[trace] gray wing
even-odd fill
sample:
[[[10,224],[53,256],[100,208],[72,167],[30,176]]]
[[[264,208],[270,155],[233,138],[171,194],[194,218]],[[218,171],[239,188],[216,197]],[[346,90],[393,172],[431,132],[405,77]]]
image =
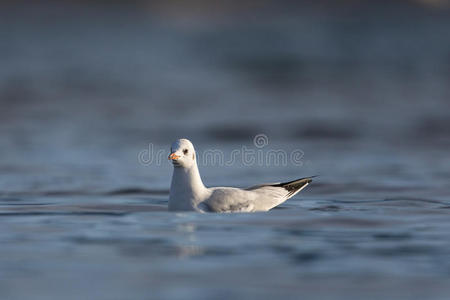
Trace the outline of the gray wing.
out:
[[[255,202],[255,206],[256,210],[268,210],[279,205],[284,202],[298,193],[303,189],[310,183],[311,183],[314,176],[297,179],[292,181],[280,183],[264,184],[248,188],[247,190],[255,192],[259,195],[259,200]]]
[[[289,199],[299,192],[304,188],[312,181],[312,177],[307,177],[288,182],[260,185],[244,189],[223,187],[219,188],[212,188],[210,197],[198,205],[199,209],[206,212],[246,212],[267,211]]]
[[[311,177],[306,177],[287,182],[279,183],[272,183],[259,185],[248,188],[247,190],[251,191],[255,191],[274,188],[280,190],[280,193],[284,194],[284,198],[288,199],[292,197],[299,192],[304,188],[310,183],[312,182],[312,178],[317,177],[315,176],[309,176]]]
[[[257,194],[251,191],[244,190],[236,188],[221,187],[223,188],[213,188],[212,192],[210,197],[201,203],[197,206],[204,211],[209,212],[254,212],[254,204]]]

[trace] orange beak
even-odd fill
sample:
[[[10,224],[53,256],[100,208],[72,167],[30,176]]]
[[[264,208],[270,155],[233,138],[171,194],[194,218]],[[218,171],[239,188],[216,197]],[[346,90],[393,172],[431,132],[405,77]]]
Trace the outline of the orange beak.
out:
[[[180,158],[181,157],[175,154],[176,153],[171,153],[168,158],[168,160],[176,160]]]

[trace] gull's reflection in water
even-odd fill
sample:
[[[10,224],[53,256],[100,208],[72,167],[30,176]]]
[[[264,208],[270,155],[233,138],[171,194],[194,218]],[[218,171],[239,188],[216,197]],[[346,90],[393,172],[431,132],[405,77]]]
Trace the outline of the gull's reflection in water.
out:
[[[185,222],[183,223],[177,224],[176,229],[177,232],[181,232],[185,237],[182,244],[178,245],[176,250],[176,254],[178,258],[190,258],[188,257],[203,255],[205,251],[204,247],[199,246],[197,242],[197,238],[196,233],[197,227],[194,223],[190,222]]]

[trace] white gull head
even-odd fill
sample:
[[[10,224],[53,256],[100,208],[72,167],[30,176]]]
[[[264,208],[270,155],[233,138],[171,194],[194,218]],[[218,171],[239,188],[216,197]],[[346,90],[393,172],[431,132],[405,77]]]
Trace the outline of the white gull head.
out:
[[[178,139],[172,144],[171,148],[171,152],[168,158],[170,160],[172,160],[174,167],[191,168],[196,164],[195,159],[196,161],[196,156],[194,147],[192,143],[187,139]]]

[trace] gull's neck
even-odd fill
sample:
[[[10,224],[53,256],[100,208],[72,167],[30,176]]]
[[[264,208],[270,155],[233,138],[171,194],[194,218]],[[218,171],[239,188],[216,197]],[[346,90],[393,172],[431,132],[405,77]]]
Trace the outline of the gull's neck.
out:
[[[207,189],[204,185],[201,179],[197,164],[195,162],[190,168],[174,167],[170,191],[169,206],[169,210],[196,210],[197,205],[204,200]]]

